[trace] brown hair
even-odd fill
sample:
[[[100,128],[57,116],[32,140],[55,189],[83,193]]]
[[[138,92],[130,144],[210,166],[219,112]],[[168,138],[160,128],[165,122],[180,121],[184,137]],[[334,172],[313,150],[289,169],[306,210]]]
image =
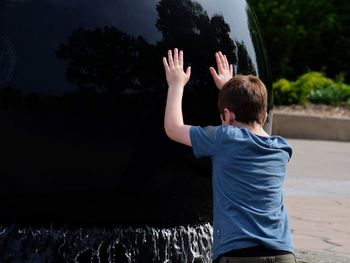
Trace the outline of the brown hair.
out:
[[[218,102],[218,106],[220,113],[224,119],[224,110],[225,108],[234,113],[237,121],[248,124],[252,123],[256,120],[259,124],[263,124],[265,117],[267,109],[267,91],[265,86],[261,80],[255,76],[251,75],[243,76],[245,75],[236,75],[232,78],[224,85],[219,93]]]

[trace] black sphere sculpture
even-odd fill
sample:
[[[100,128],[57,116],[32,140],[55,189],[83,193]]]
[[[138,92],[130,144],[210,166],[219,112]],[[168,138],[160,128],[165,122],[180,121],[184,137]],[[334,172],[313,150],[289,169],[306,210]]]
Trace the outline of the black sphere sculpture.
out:
[[[105,0],[101,1],[89,0],[5,0],[0,2],[0,79],[1,159],[0,163],[2,212],[0,222],[49,223],[96,223],[171,225],[207,222],[211,220],[211,168],[209,159],[195,160],[190,148],[176,144],[166,137],[163,127],[163,116],[167,89],[161,59],[169,48],[179,47],[185,51],[185,61],[192,66],[192,75],[184,96],[183,109],[186,123],[200,125],[219,124],[220,118],[216,106],[217,92],[209,72],[209,66],[215,65],[214,52],[221,50],[234,65],[235,73],[259,75],[271,92],[265,55],[255,17],[245,0],[230,1],[198,0],[157,0],[151,1]]]

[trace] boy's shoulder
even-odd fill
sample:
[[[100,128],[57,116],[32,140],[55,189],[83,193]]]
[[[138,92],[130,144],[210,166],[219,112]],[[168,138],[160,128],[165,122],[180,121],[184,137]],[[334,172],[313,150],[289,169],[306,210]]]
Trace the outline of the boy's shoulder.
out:
[[[209,136],[213,138],[222,138],[220,139],[229,138],[233,139],[235,138],[246,137],[247,135],[246,129],[242,129],[232,125],[219,125],[215,126],[207,126],[202,128],[208,135]]]
[[[203,126],[205,127],[197,126],[192,126],[191,129],[191,133],[192,137],[195,137],[202,138],[217,144],[225,143],[231,140],[233,140],[244,137],[244,135],[241,130],[242,129],[229,125],[219,125],[215,126],[209,125],[211,126]]]
[[[288,151],[286,152],[291,152],[291,147],[286,138],[278,135],[265,136],[261,136],[254,133],[245,128],[241,128],[231,125],[220,125],[216,126],[209,126],[202,128],[209,136],[217,141],[219,141],[223,144],[228,144],[233,143],[237,146],[237,143],[248,144],[254,147],[260,147],[272,149],[282,149]]]
[[[216,126],[208,126],[204,127],[196,126],[191,126],[190,135],[193,149],[195,153],[201,152],[201,151],[207,155],[212,155],[223,149],[227,149],[231,147],[238,150],[243,149],[260,149],[259,152],[263,149],[270,151],[274,149],[277,150],[282,150],[286,152],[291,156],[292,152],[291,146],[289,144],[286,139],[280,136],[263,136],[255,135],[245,128],[241,128],[230,125],[220,125]],[[201,154],[195,154],[198,156]]]

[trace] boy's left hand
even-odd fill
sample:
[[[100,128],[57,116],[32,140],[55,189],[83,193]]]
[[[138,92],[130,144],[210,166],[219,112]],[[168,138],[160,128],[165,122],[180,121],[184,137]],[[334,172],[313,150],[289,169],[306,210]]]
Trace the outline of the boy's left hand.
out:
[[[215,53],[215,56],[217,64],[218,71],[217,73],[214,67],[210,67],[210,72],[212,76],[216,86],[219,90],[221,90],[225,83],[230,80],[233,76],[233,65],[228,62],[226,55],[222,54],[222,52],[220,51]]]
[[[191,67],[187,67],[186,72],[184,72],[183,67],[183,52],[182,50],[178,51],[177,47],[174,50],[174,54],[172,57],[172,52],[170,49],[168,52],[168,62],[166,58],[167,57],[163,57],[163,64],[165,69],[166,77],[167,82],[169,87],[184,87],[190,78],[191,71]]]

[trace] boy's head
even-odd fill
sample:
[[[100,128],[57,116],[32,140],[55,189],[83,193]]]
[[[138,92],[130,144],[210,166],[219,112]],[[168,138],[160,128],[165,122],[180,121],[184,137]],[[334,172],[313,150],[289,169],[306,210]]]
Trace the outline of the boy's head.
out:
[[[224,121],[227,114],[225,114],[225,109],[234,114],[236,121],[247,124],[253,124],[255,121],[262,125],[263,125],[266,119],[267,105],[267,91],[265,86],[261,80],[252,75],[235,75],[223,86],[219,93],[218,102],[218,107],[221,115]]]

